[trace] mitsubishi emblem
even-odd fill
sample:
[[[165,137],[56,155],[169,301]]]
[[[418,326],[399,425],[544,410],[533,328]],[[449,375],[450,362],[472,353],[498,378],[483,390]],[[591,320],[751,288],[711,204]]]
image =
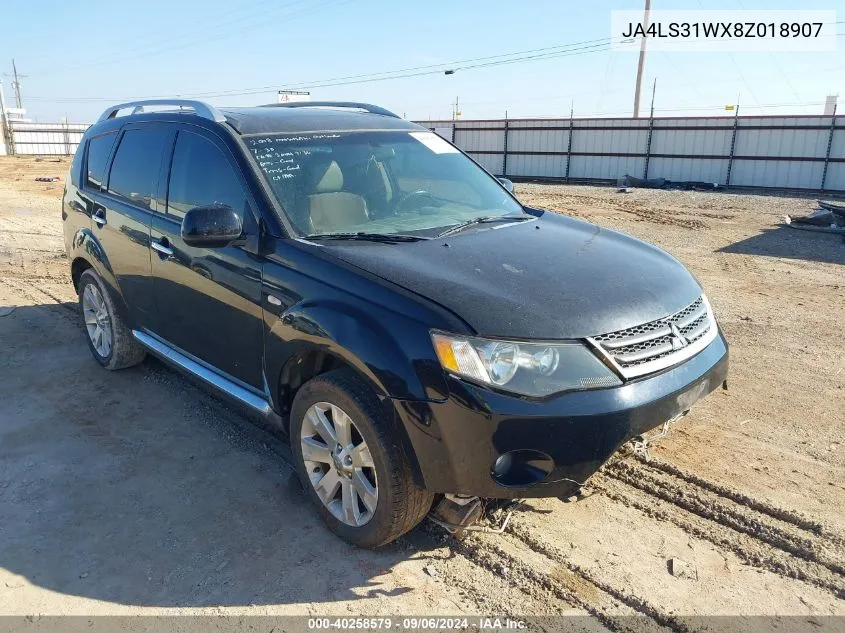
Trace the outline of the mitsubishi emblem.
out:
[[[672,335],[671,341],[672,349],[673,351],[677,351],[685,347],[689,344],[689,341],[674,323],[670,323],[670,327]]]

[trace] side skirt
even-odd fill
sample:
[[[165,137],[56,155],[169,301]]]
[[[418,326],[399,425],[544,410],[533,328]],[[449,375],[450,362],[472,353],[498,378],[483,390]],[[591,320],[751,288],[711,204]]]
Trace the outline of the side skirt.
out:
[[[141,331],[133,330],[133,337],[151,352],[165,361],[174,365],[206,383],[226,395],[266,417],[271,417],[275,415],[269,402],[218,373],[202,365],[157,339]]]

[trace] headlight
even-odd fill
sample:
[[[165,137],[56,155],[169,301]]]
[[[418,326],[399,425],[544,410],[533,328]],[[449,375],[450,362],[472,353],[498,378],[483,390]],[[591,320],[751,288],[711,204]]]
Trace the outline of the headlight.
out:
[[[592,389],[622,385],[621,380],[582,344],[573,342],[558,344],[530,343],[494,340],[432,332],[432,340],[439,360],[444,369],[456,375],[519,394],[538,397],[573,389]]]

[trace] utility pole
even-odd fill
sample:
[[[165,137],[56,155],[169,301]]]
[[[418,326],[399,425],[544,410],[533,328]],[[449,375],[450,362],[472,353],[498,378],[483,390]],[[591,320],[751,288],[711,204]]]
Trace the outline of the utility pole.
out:
[[[13,57],[12,61],[14,80],[14,88],[16,103],[16,107],[20,109],[23,108],[21,96],[19,75],[16,69],[15,61]],[[22,77],[26,77],[25,75]]]
[[[16,108],[23,108],[20,86],[20,78],[25,78],[29,76],[20,74],[18,74],[16,67],[15,60],[12,59],[13,74],[9,75],[8,73],[3,73],[3,76],[12,77],[12,86],[15,96]]]
[[[453,120],[456,120],[461,114],[459,107],[459,98],[457,95],[456,98],[454,105],[453,103]]]
[[[647,41],[647,37],[645,33],[641,39],[641,44],[638,63],[634,100],[633,115],[634,118],[639,118],[640,100],[641,90],[645,64]],[[646,32],[650,22],[651,0],[645,0],[644,16],[643,21],[643,27]]]
[[[653,84],[653,89],[651,103],[650,114],[650,118],[654,119],[654,110],[656,90],[656,86],[657,78],[655,77]]]

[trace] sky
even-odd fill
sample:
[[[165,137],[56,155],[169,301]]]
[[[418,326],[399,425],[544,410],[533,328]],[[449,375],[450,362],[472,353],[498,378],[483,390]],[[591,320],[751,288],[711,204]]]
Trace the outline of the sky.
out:
[[[11,58],[15,59],[21,78],[23,105],[37,121],[93,122],[108,105],[141,97],[214,95],[201,98],[217,106],[254,105],[276,101],[276,90],[309,86],[313,99],[374,102],[410,119],[451,119],[457,97],[462,120],[511,117],[567,117],[572,107],[576,116],[631,116],[637,61],[636,53],[610,50],[602,41],[610,37],[610,10],[642,8],[642,0],[573,2],[569,0],[478,1],[358,0],[149,0],[139,3],[112,0],[33,0],[11,3],[4,11],[5,28],[0,36],[0,73],[11,73]],[[723,105],[739,103],[741,114],[821,114],[826,94],[840,94],[840,112],[845,110],[845,34],[836,38],[838,51],[790,53],[649,52],[646,62],[643,103],[647,113],[655,80],[655,116],[728,115]],[[653,0],[652,9],[795,9],[837,9],[837,20],[845,20],[845,0]],[[410,77],[362,82],[375,74],[405,69]],[[468,67],[508,59],[504,55],[525,51],[519,63]],[[14,106],[10,77],[2,76],[7,105]],[[838,24],[838,33],[845,33],[845,22]]]

